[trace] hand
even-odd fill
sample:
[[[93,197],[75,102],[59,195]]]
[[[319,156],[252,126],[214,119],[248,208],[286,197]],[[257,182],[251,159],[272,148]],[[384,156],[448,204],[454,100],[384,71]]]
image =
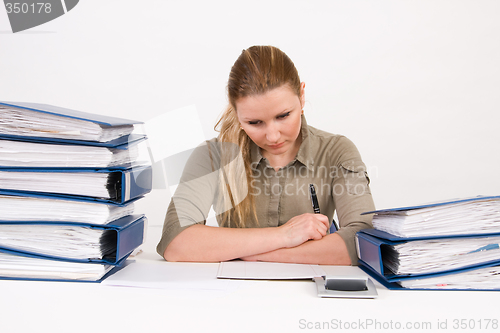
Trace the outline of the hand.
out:
[[[325,236],[329,227],[329,220],[327,216],[319,214],[304,213],[306,214],[299,215],[292,218],[282,226],[278,227],[282,234],[285,243],[284,247],[288,248],[297,246],[309,240],[318,240]]]

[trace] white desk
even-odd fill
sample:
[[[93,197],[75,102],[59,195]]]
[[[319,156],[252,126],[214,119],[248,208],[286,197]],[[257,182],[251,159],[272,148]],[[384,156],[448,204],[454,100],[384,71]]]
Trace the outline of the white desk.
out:
[[[378,285],[379,299],[347,299],[317,298],[315,284],[311,281],[249,281],[235,282],[229,290],[223,291],[177,290],[115,287],[91,283],[73,283],[14,281],[0,281],[1,296],[0,309],[0,329],[1,333],[20,332],[241,332],[299,332],[322,331],[359,332],[398,332],[402,331],[421,332],[496,332],[500,331],[499,292],[418,291],[390,291]],[[148,262],[155,265],[170,265],[153,252],[159,231],[152,230],[144,247],[144,252],[136,258],[138,262]],[[463,320],[469,329],[453,329],[456,320]],[[189,264],[198,266],[202,269],[218,264]],[[396,329],[399,325],[403,326],[412,325],[413,329]],[[489,329],[484,329],[489,320],[496,320],[496,327],[489,321]],[[336,267],[324,266],[327,273]],[[446,331],[442,325],[438,331],[438,325],[448,324]]]

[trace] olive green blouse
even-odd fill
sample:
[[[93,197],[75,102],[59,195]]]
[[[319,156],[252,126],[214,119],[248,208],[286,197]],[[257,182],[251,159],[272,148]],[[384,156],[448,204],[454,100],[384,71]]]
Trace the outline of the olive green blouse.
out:
[[[355,243],[355,233],[361,229],[372,228],[371,215],[361,215],[361,213],[375,210],[365,166],[355,145],[347,137],[328,133],[307,125],[305,118],[302,115],[302,143],[295,159],[277,172],[262,155],[258,146],[251,142],[251,156],[253,173],[251,188],[255,196],[256,212],[259,227],[276,227],[284,224],[293,217],[305,213],[313,213],[308,184],[315,184],[321,214],[328,216],[331,222],[336,209],[340,228],[337,232],[346,244],[352,264],[356,265],[358,260]],[[224,211],[217,206],[219,168],[220,164],[220,142],[215,138],[194,150],[185,167],[180,182],[168,208],[163,228],[162,237],[157,247],[157,252],[162,256],[169,243],[183,230],[194,224],[204,224],[212,204],[217,215]],[[242,185],[242,189],[246,191],[247,187]],[[220,223],[220,214],[216,219]]]

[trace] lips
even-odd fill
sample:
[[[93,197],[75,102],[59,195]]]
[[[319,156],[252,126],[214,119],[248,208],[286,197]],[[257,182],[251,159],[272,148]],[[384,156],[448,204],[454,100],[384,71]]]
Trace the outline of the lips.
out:
[[[271,149],[276,149],[281,148],[284,144],[286,142],[284,142],[277,144],[273,145],[269,145],[267,146]]]

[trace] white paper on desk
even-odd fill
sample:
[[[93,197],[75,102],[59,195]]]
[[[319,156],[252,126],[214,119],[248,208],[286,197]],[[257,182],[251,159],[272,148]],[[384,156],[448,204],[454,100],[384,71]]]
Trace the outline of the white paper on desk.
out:
[[[179,263],[160,261],[162,262],[135,262],[130,264],[121,270],[105,279],[101,284],[105,285],[163,289],[190,290],[213,290],[224,291],[228,289],[228,281],[220,280],[216,279],[218,266],[213,264],[191,263]]]
[[[310,279],[321,276],[326,276],[325,271],[318,265],[281,263],[263,262],[231,261],[227,262],[220,262],[217,278],[234,279],[253,279],[272,280],[295,279]]]

